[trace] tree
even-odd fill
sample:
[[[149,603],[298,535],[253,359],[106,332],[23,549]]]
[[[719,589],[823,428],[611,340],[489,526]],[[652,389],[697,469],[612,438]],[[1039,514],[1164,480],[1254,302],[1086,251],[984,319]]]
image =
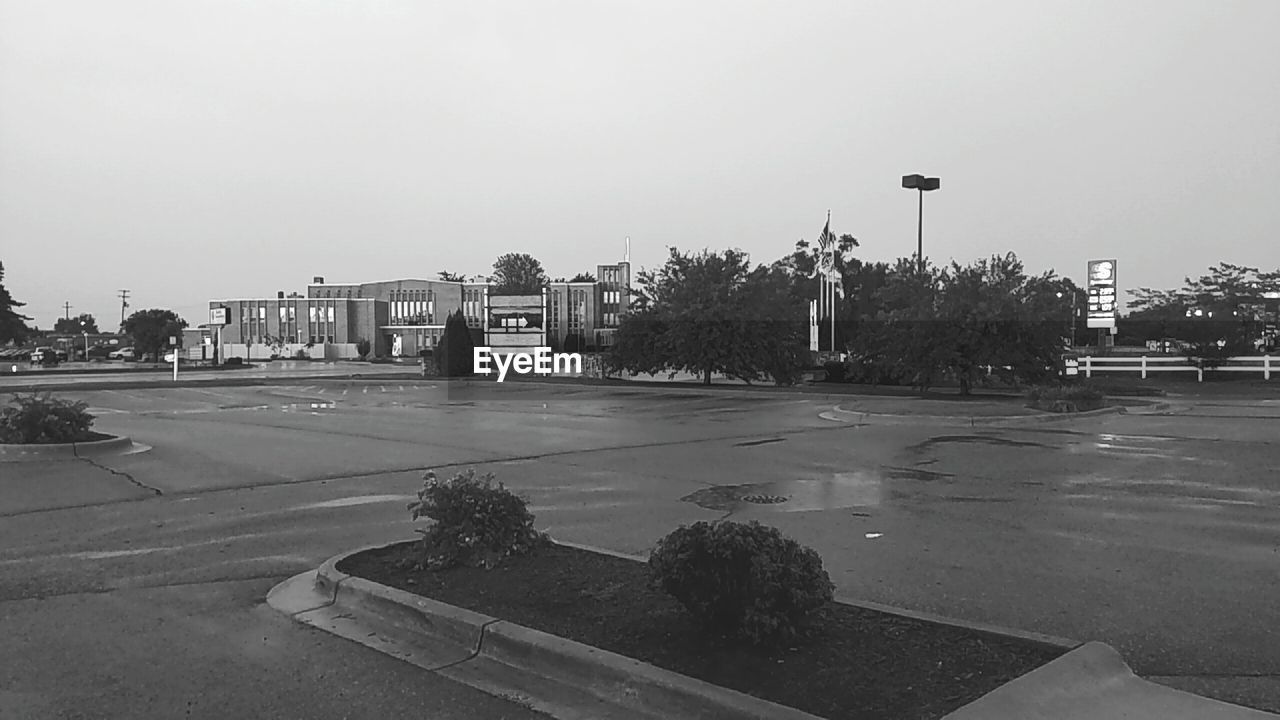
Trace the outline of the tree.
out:
[[[831,335],[832,319],[828,312],[818,319],[819,331],[818,337],[820,350],[844,349],[853,330],[853,326],[860,312],[859,293],[865,293],[867,272],[877,266],[865,265],[851,254],[860,244],[853,235],[845,234],[836,238],[832,255],[833,265],[841,281],[835,321],[836,331],[835,345],[833,349]],[[822,291],[822,284],[817,273],[824,251],[820,246],[811,246],[809,242],[802,239],[796,243],[793,252],[774,263],[773,267],[791,279],[790,295],[804,307],[811,301],[817,299]],[[887,264],[879,263],[880,268],[887,269]]]
[[[887,282],[877,293],[878,317],[860,326],[855,356],[881,373],[901,373],[900,379],[924,391],[945,378],[955,379],[963,396],[990,374],[1015,382],[1046,378],[1062,351],[1061,288],[1071,288],[1051,272],[1028,278],[1018,257],[1011,253],[962,266],[955,262],[943,270],[927,264],[922,271],[914,259],[900,258],[887,276]]]
[[[464,275],[457,273],[452,273],[448,271],[441,271],[437,273],[440,280],[452,282],[464,282],[465,280]]]
[[[673,247],[665,265],[657,271],[642,270],[638,274],[634,311],[623,319],[605,362],[610,369],[634,373],[687,372],[698,374],[707,385],[715,373],[750,381],[772,377],[778,383],[794,382],[805,360],[803,310],[788,293],[789,277],[780,270],[762,267],[752,271],[747,254],[733,249],[718,253],[683,254]]]
[[[68,334],[85,332],[97,335],[100,331],[96,325],[96,321],[92,315],[85,313],[72,318],[65,318],[59,319],[55,322],[54,333],[64,333]]]
[[[448,314],[444,331],[434,355],[439,375],[446,377],[464,377],[474,374],[474,345],[471,334],[461,309]]]
[[[189,324],[170,309],[148,309],[135,312],[126,319],[122,327],[125,334],[131,336],[137,357],[154,356],[157,361],[161,352],[168,344],[169,337],[175,337],[180,348],[182,343],[182,330]]]
[[[1210,267],[1208,273],[1195,280],[1184,278],[1184,287],[1176,290],[1159,290],[1148,288],[1140,288],[1128,290],[1135,298],[1128,303],[1133,315],[1177,320],[1188,317],[1187,311],[1201,310],[1204,317],[1211,310],[1219,317],[1238,313],[1242,305],[1251,306],[1259,304],[1280,292],[1280,269],[1272,272],[1261,272],[1256,268],[1225,263]]]
[[[11,342],[19,344],[25,343],[27,337],[33,333],[34,329],[25,325],[31,318],[16,312],[15,308],[23,307],[25,303],[14,300],[3,284],[4,274],[4,266],[0,261],[0,344]]]
[[[1191,357],[1209,361],[1250,350],[1250,342],[1263,336],[1264,324],[1275,319],[1275,299],[1280,297],[1280,271],[1262,272],[1257,268],[1222,262],[1209,268],[1209,272],[1196,279],[1184,278],[1184,287],[1174,290],[1139,288],[1128,291],[1135,297],[1128,305],[1132,312],[1120,326],[1129,334],[1144,340],[1171,337],[1192,343]]]
[[[583,273],[579,273],[571,278],[568,282],[576,283],[579,282],[596,282],[596,276],[592,273]]]
[[[538,295],[547,284],[547,278],[540,262],[529,254],[508,253],[500,256],[494,264],[496,283],[492,292],[496,295]]]

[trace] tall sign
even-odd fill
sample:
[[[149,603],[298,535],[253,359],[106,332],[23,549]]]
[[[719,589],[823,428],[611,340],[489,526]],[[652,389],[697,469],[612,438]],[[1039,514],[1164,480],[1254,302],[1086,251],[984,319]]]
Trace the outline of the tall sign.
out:
[[[485,344],[490,347],[492,352],[504,355],[514,352],[526,352],[536,347],[548,345],[545,320],[547,301],[545,289],[541,294],[514,296],[488,296],[485,329]]]
[[[1115,328],[1118,311],[1116,276],[1116,260],[1088,260],[1088,295],[1087,328]]]

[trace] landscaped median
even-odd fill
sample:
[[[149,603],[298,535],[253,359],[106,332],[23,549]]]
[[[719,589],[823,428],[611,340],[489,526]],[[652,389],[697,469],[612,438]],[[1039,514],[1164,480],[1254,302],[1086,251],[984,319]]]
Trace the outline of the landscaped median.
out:
[[[945,718],[952,720],[1092,719],[1106,717],[1160,720],[1276,720],[1275,715],[1185,693],[1137,678],[1111,647],[1094,641],[1073,648],[1069,641],[958,621],[929,620],[917,613],[835,602],[829,612],[848,616],[855,634],[803,654],[800,649],[760,655],[734,645],[709,646],[670,606],[659,613],[670,623],[661,627],[649,616],[629,612],[652,601],[639,589],[640,559],[558,543],[538,564],[491,570],[471,568],[434,573],[395,568],[410,542],[346,552],[274,587],[267,603],[300,622],[322,629],[460,682],[564,719],[671,718],[833,719],[838,718]],[[667,649],[647,662],[607,649],[610,645],[638,647],[657,637]],[[573,637],[597,637],[597,647]],[[578,559],[556,567],[564,556]]]
[[[129,438],[97,432],[90,429],[95,417],[87,412],[85,403],[60,400],[47,393],[32,393],[27,396],[16,395],[8,407],[0,408],[0,461],[15,461],[86,457],[130,452],[135,448]]]
[[[834,601],[818,612],[816,637],[786,648],[768,650],[707,638],[672,599],[648,587],[645,565],[637,559],[559,543],[491,570],[459,567],[442,572],[407,569],[402,561],[412,557],[415,543],[400,543],[343,554],[273,589],[268,602],[298,619],[495,694],[513,698],[558,717],[748,718],[883,717],[938,718],[1069,651],[1070,642],[940,623]]]
[[[432,519],[419,540],[367,548],[335,557],[271,590],[267,603],[299,621],[326,630],[472,686],[561,718],[922,718],[937,719],[959,712],[973,718],[1178,717],[1131,712],[1134,698],[1158,697],[1160,707],[1202,711],[1181,717],[1266,717],[1233,714],[1243,709],[1140,682],[1105,644],[1087,644],[835,599],[834,588],[818,554],[766,525],[723,520],[682,526],[660,539],[647,559],[557,542],[535,529],[525,501],[486,475],[467,470],[443,481],[428,470],[410,515]],[[1103,690],[1116,700],[1111,706],[1087,700]],[[1106,711],[1080,716],[1077,706]]]

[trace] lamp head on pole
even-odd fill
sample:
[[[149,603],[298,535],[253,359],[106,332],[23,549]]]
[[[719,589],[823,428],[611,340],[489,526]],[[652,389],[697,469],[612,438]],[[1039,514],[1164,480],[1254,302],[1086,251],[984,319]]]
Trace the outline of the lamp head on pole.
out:
[[[906,189],[916,189],[922,191],[930,191],[940,189],[940,178],[934,177],[928,177],[918,174],[911,174],[902,177],[902,187]]]

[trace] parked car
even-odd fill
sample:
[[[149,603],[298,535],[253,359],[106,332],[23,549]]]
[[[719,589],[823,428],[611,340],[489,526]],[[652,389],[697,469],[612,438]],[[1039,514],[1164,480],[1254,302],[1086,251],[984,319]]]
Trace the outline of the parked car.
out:
[[[69,357],[68,352],[64,349],[59,348],[54,351],[57,358],[59,362],[64,362],[68,361]]]
[[[57,353],[52,347],[42,346],[33,350],[30,356],[30,361],[33,365],[50,366],[56,366],[60,361]]]
[[[124,347],[110,352],[107,357],[111,359],[131,360],[135,360],[136,356],[133,347]]]
[[[89,348],[88,353],[89,360],[110,358],[112,352],[111,347],[100,345]]]

